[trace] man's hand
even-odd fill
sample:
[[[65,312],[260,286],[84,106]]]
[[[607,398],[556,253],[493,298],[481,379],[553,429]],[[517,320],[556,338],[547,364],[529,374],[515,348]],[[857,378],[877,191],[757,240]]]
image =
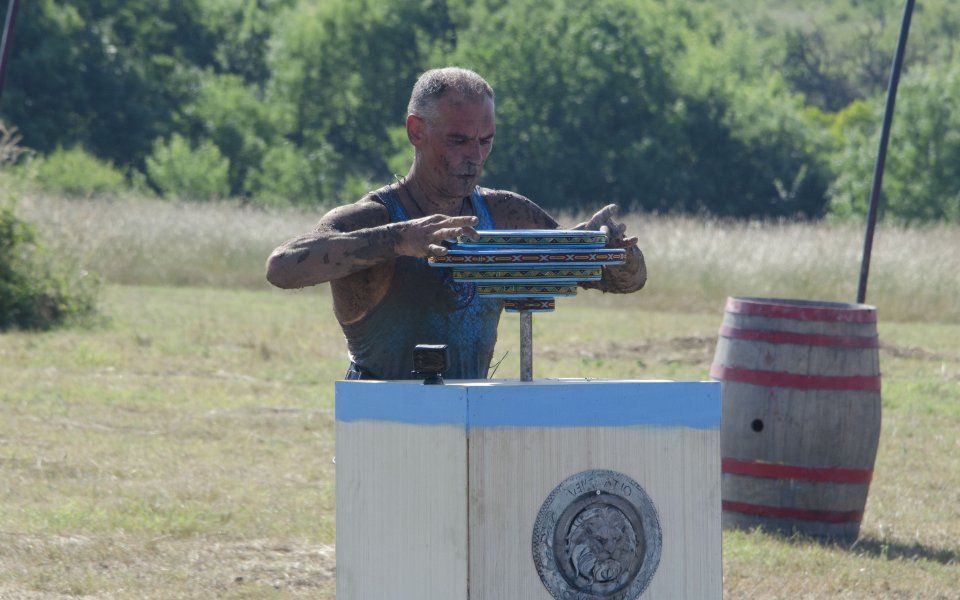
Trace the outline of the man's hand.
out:
[[[439,256],[447,254],[447,249],[440,244],[445,240],[454,240],[461,235],[465,235],[473,239],[477,239],[478,235],[474,227],[479,221],[476,216],[463,216],[453,217],[442,215],[432,215],[394,224],[398,228],[399,233],[395,246],[397,255],[419,257]]]
[[[587,221],[579,224],[572,228],[575,230],[602,231],[607,237],[607,243],[609,247],[626,248],[638,244],[638,237],[625,238],[626,225],[618,222],[612,218],[618,213],[618,208],[616,204],[611,204],[604,207],[597,212]]]

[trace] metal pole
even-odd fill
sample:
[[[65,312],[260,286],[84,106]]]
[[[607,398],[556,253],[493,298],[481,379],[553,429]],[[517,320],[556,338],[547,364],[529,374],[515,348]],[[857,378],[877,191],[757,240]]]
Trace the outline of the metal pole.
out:
[[[526,382],[532,381],[533,375],[533,338],[532,315],[531,311],[527,310],[520,310],[520,375],[521,381]]]
[[[867,285],[874,232],[877,218],[877,207],[881,188],[887,148],[899,81],[909,30],[915,0],[906,0],[898,43],[892,67],[888,89],[887,101],[870,197],[860,276],[857,297],[857,303],[865,302]]]
[[[9,57],[19,4],[19,0],[9,0],[7,13],[2,38],[0,41],[0,95],[2,95]]]

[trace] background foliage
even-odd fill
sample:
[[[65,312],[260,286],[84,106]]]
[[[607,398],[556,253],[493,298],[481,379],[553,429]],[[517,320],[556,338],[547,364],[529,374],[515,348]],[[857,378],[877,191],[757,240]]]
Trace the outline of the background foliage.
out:
[[[55,260],[46,248],[38,242],[35,228],[15,214],[12,207],[0,202],[0,332],[13,328],[28,329],[44,329],[90,317],[94,314],[97,288],[97,282],[85,273],[62,268],[62,263]]]
[[[485,184],[518,190],[551,209],[575,209],[609,201],[641,210],[746,217],[858,216],[866,203],[890,65],[902,12],[901,0],[840,0],[828,3],[799,0],[513,0],[156,0],[37,0],[22,7],[0,117],[22,132],[24,145],[37,151],[46,170],[21,164],[25,176],[82,197],[130,185],[169,198],[210,199],[227,196],[258,204],[333,205],[353,200],[408,168],[411,150],[400,130],[411,85],[421,71],[456,63],[480,71],[498,91],[498,136]],[[900,221],[957,220],[960,175],[949,167],[958,149],[957,72],[952,65],[960,34],[960,5],[949,0],[925,0],[916,9],[885,183],[883,217]],[[92,184],[81,185],[66,175],[83,171],[80,153],[88,154]]]

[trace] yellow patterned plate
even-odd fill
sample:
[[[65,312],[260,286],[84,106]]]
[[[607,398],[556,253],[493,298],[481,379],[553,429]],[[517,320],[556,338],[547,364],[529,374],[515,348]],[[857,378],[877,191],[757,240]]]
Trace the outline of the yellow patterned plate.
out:
[[[568,296],[575,295],[577,291],[577,285],[477,285],[477,294],[481,296],[499,298],[552,298],[556,296]]]
[[[528,230],[478,230],[479,239],[473,240],[465,236],[458,237],[457,242],[458,248],[551,248],[603,248],[607,242],[605,234],[599,231],[530,229]]]

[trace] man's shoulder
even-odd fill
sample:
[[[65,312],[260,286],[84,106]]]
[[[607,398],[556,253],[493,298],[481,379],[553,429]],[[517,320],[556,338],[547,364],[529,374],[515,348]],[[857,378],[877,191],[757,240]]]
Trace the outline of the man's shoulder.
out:
[[[481,187],[480,190],[483,197],[489,203],[518,203],[523,204],[527,203],[534,204],[529,198],[515,192],[508,190],[485,188]]]
[[[384,225],[390,222],[388,209],[374,192],[371,192],[359,200],[353,203],[336,207],[323,216],[316,228],[321,229],[332,229],[340,231],[352,231]]]
[[[507,190],[481,188],[481,192],[488,206],[492,217],[498,228],[517,229],[556,229],[558,225],[555,220],[533,201],[523,195]]]

